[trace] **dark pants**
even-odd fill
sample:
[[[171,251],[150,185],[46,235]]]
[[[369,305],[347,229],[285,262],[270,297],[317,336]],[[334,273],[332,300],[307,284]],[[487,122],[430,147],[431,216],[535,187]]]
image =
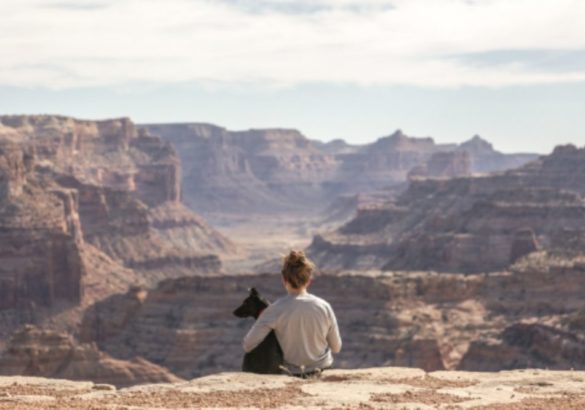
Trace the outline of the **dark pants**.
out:
[[[330,369],[330,367],[326,368],[303,373],[299,374],[294,374],[293,372],[292,376],[304,379],[315,378],[320,377],[321,374],[326,370]]]

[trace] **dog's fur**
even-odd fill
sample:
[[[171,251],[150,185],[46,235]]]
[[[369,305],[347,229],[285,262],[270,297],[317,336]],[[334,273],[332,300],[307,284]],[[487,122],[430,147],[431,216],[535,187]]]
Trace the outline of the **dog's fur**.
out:
[[[272,330],[263,341],[255,348],[244,356],[242,367],[243,372],[247,372],[265,374],[278,374],[282,373],[281,367],[283,364],[283,353],[275,334]],[[256,289],[252,288],[248,297],[243,301],[242,305],[232,313],[239,318],[253,317],[257,320],[261,313],[270,303],[265,299],[261,297]]]

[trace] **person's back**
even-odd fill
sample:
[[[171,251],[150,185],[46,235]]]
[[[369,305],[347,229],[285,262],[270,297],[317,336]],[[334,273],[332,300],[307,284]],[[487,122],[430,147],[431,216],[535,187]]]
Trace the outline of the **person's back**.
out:
[[[300,252],[291,251],[284,262],[283,271],[283,283],[289,294],[279,299],[264,311],[244,339],[244,350],[248,352],[255,348],[266,336],[273,329],[283,350],[285,365],[291,373],[296,374],[308,373],[329,368],[333,362],[332,352],[337,353],[341,348],[341,340],[335,315],[330,305],[324,300],[307,292],[313,266],[311,262]]]

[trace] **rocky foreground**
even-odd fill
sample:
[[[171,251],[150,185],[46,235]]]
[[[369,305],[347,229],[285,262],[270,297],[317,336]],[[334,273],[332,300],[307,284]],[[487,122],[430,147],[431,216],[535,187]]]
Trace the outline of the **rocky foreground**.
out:
[[[494,373],[450,372],[445,371],[428,373],[418,369],[396,368],[373,368],[358,370],[331,370],[318,379],[304,380],[283,376],[266,376],[238,373],[222,373],[182,383],[137,386],[118,390],[112,385],[28,377],[0,377],[0,409],[141,409],[208,408],[313,409],[557,409],[581,409],[585,407],[585,372],[568,371],[520,370]]]

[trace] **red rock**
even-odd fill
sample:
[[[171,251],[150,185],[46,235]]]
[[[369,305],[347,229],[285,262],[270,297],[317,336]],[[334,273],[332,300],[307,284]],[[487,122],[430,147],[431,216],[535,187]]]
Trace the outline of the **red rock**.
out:
[[[206,224],[203,220],[180,204],[180,162],[173,147],[169,143],[136,128],[129,119],[121,119],[100,121],[86,121],[56,116],[2,116],[0,120],[0,135],[35,152],[38,158],[37,172],[45,179],[52,180],[76,197],[78,209],[77,234],[116,261],[143,274],[143,278],[153,283],[162,278],[188,274],[220,271],[222,265],[217,254],[235,252],[233,243]],[[158,227],[153,227],[152,219],[155,214]],[[172,222],[174,229],[168,228]]]
[[[27,326],[13,335],[6,348],[0,356],[0,375],[17,375],[45,377],[74,380],[88,380],[98,383],[106,383],[121,387],[139,384],[152,383],[174,383],[182,381],[167,370],[141,358],[137,358],[127,361],[116,359],[98,350],[95,345],[85,344],[78,344],[71,336],[53,331],[40,329],[33,326]]]
[[[76,193],[43,181],[32,172],[32,161],[22,148],[9,144],[1,144],[0,149],[0,183],[2,195],[0,199],[0,268],[0,310],[22,306],[32,302],[42,305],[49,306],[60,300],[75,303],[81,300],[83,293],[82,279],[86,271],[80,252],[83,245],[78,213]]]
[[[585,149],[558,149],[550,156],[542,158],[524,167],[501,174],[477,177],[462,177],[451,179],[413,179],[407,191],[388,204],[375,206],[358,211],[356,217],[337,230],[317,236],[308,250],[321,266],[333,268],[381,268],[389,270],[429,270],[472,273],[495,271],[505,269],[518,258],[540,249],[558,250],[578,247],[585,235],[585,186],[582,182],[585,178]]]
[[[208,124],[151,124],[141,126],[150,133],[158,135],[176,145],[183,164],[183,188],[186,204],[211,216],[226,214],[247,215],[259,213],[289,213],[311,215],[326,208],[336,197],[377,191],[402,185],[413,168],[423,166],[425,175],[434,176],[464,175],[481,169],[500,170],[523,164],[536,157],[529,155],[516,156],[501,154],[490,147],[479,149],[474,141],[458,146],[454,144],[436,144],[432,138],[417,138],[406,136],[401,130],[368,145],[351,145],[340,140],[324,143],[307,139],[296,130],[276,129],[232,131]]]

